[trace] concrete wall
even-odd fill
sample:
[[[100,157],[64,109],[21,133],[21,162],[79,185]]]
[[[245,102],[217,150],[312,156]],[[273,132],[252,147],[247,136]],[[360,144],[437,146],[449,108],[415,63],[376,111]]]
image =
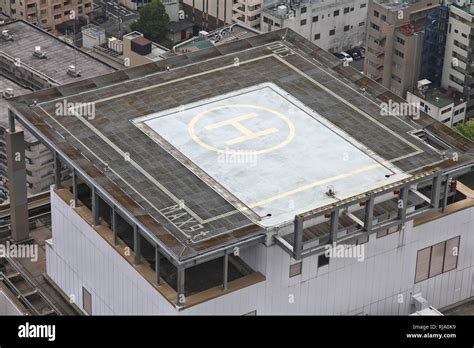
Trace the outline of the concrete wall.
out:
[[[302,275],[289,278],[289,266],[295,261],[278,246],[267,247],[260,245],[242,251],[240,256],[255,270],[262,272],[267,277],[265,281],[200,304],[179,313],[106,242],[53,191],[51,198],[53,232],[52,247],[47,246],[47,273],[66,293],[74,295],[78,305],[82,308],[82,285],[92,294],[93,314],[229,314],[242,315],[256,310],[258,314],[408,314],[413,310],[410,304],[410,294],[421,292],[431,306],[441,308],[474,295],[473,281],[474,261],[474,236],[471,229],[474,224],[474,209],[467,209],[414,228],[408,223],[403,239],[399,232],[377,239],[373,234],[365,245],[366,260],[361,263],[353,259],[331,258],[329,265],[318,268],[316,255],[303,260]],[[461,236],[457,269],[414,284],[417,251],[456,236]],[[399,303],[399,295],[403,295],[403,302]]]

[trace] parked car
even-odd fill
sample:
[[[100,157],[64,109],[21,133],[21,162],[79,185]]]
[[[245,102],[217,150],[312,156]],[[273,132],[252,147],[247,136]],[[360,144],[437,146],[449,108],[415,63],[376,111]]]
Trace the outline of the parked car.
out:
[[[351,56],[344,52],[337,52],[332,54],[337,57],[340,60],[344,62],[346,62],[347,60],[348,63],[353,62],[353,58]]]
[[[340,52],[340,54],[342,54],[345,58],[346,61],[350,63],[353,62],[354,59],[346,52]]]
[[[354,49],[356,49],[360,54],[360,55],[362,58],[365,57],[365,48],[361,46],[357,46],[359,47],[354,47]]]
[[[353,48],[351,49],[346,51],[346,53],[350,55],[353,59],[354,60],[360,60],[362,58],[361,54],[359,50],[355,48]]]

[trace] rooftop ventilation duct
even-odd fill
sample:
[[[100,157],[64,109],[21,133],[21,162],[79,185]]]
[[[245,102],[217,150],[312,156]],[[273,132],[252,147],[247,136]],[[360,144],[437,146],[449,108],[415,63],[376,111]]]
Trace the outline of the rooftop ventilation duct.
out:
[[[33,56],[40,59],[45,59],[47,57],[46,52],[44,52],[42,51],[40,46],[36,46],[34,52],[33,51]]]

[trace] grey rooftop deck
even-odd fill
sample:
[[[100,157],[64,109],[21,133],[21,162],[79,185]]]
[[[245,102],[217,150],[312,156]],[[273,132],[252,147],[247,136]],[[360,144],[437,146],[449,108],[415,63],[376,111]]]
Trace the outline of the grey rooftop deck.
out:
[[[240,199],[169,143],[159,142],[146,135],[130,121],[135,119],[187,105],[264,83],[272,83],[330,122],[334,128],[348,135],[375,158],[382,159],[381,165],[389,164],[408,177],[429,168],[454,165],[451,160],[408,133],[415,130],[425,129],[446,141],[459,156],[458,163],[473,158],[473,143],[423,113],[418,120],[380,115],[380,102],[401,99],[350,67],[344,67],[336,58],[289,30],[281,30],[134,68],[15,98],[10,104],[21,120],[37,130],[42,138],[50,142],[90,176],[96,184],[108,192],[133,215],[137,217],[178,260],[186,260],[219,247],[228,245],[265,232],[260,217],[247,209]],[[56,103],[65,101],[95,104],[95,118],[55,115]],[[285,164],[280,167],[281,175],[285,175]],[[323,144],[331,152],[331,143]],[[257,190],[260,182],[251,182],[254,186]],[[329,162],[320,164],[331,169]]]

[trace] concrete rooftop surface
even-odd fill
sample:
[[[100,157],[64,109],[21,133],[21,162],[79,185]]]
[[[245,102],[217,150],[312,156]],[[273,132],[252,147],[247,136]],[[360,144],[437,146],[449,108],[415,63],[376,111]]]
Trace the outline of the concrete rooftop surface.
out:
[[[17,97],[9,102],[21,121],[33,129],[41,139],[62,153],[141,222],[175,258],[184,260],[265,232],[267,228],[291,224],[295,214],[332,204],[436,168],[450,168],[473,158],[473,143],[422,112],[417,120],[407,117],[381,116],[380,102],[404,101],[351,67],[343,65],[336,57],[312,44],[290,30],[282,29],[157,62]],[[442,140],[448,147],[444,154],[411,133],[422,130]],[[75,102],[72,117],[57,113],[58,105]],[[240,159],[224,157],[244,152],[255,156],[255,163]],[[83,115],[77,105],[93,104],[93,114]],[[328,187],[333,187],[334,195],[327,196]],[[454,151],[458,161],[452,161]]]

